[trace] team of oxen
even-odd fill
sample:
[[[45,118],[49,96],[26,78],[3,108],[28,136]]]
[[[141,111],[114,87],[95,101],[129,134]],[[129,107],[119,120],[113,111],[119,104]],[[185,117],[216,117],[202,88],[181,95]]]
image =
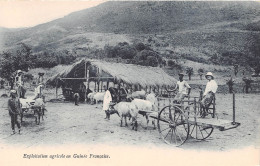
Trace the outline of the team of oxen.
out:
[[[20,98],[19,100],[21,105],[20,114],[21,122],[23,121],[23,117],[25,112],[27,113],[29,110],[33,111],[33,114],[36,115],[35,118],[36,123],[39,124],[41,118],[43,121],[44,112],[46,111],[45,104],[44,95],[43,97],[37,98],[36,99],[28,97],[29,98],[23,99],[25,98]]]
[[[121,128],[123,124],[123,118],[125,121],[125,126],[128,126],[127,121],[127,117],[130,121],[132,118],[131,126],[132,124],[132,129],[137,130],[138,125],[137,120],[138,116],[141,115],[145,116],[146,120],[146,128],[148,127],[149,119],[149,114],[156,111],[157,105],[156,107],[157,100],[156,96],[153,92],[151,93],[147,93],[143,90],[139,91],[135,91],[131,93],[127,93],[127,92],[128,91],[124,90],[125,93],[121,93],[120,98],[118,95],[120,94],[116,93],[114,88],[110,88],[109,90],[113,99],[109,106],[109,111],[108,109],[109,116],[113,114],[117,114],[120,118],[121,122],[120,123]],[[105,92],[92,92],[87,95],[87,96],[91,103],[96,103],[103,101],[104,99]],[[152,123],[155,130],[155,124],[154,120],[153,118]]]

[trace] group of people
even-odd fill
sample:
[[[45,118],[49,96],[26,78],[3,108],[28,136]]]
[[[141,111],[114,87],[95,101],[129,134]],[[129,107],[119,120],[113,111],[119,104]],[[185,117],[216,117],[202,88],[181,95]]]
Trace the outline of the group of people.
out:
[[[208,109],[208,108],[212,102],[215,96],[215,94],[217,90],[218,86],[216,82],[212,73],[210,72],[208,72],[205,76],[208,81],[206,85],[206,87],[201,99],[200,104],[203,109]],[[188,81],[183,80],[184,74],[185,73],[179,73],[179,80],[177,83],[178,88],[178,92],[174,99],[174,102],[179,103],[186,97],[189,97],[191,90],[191,88],[187,82]]]
[[[204,112],[209,107],[213,100],[215,96],[218,86],[216,82],[212,73],[210,72],[208,72],[205,76],[205,77],[208,81],[206,85],[206,87],[201,99],[200,103],[202,108],[204,109]],[[179,80],[177,83],[178,88],[178,92],[174,99],[175,104],[176,103],[180,103],[185,97],[189,97],[191,90],[191,88],[187,82],[183,78],[185,74],[183,73],[179,73]],[[110,92],[109,89],[105,92],[103,104],[103,110],[106,114],[106,115],[105,119],[108,119],[109,121],[110,116],[109,107],[112,101],[112,97]]]
[[[17,125],[18,129],[18,133],[20,134],[21,125],[20,124],[18,121],[18,115],[20,114],[21,104],[19,98],[25,98],[25,93],[26,91],[24,87],[23,74],[24,73],[20,70],[18,70],[15,78],[16,88],[17,90],[14,89],[10,90],[10,98],[8,101],[8,108],[9,114],[11,118],[11,126],[13,134],[15,134],[15,125]],[[35,95],[32,100],[36,100],[37,98],[41,98],[43,95],[42,90],[43,92],[43,83],[41,82],[40,81],[38,85],[35,89]]]

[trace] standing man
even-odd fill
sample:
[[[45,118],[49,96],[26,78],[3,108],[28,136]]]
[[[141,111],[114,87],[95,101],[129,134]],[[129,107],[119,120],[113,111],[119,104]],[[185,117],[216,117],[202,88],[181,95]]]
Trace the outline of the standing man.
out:
[[[107,89],[104,96],[103,105],[103,111],[105,111],[106,115],[105,119],[106,119],[110,120],[110,116],[109,109],[110,104],[112,101],[112,97],[110,92],[109,89]]]
[[[183,81],[184,73],[180,73],[178,74],[179,76],[179,81],[177,83],[178,88],[178,92],[174,99],[174,102],[180,103],[184,98],[190,95],[191,88],[188,83],[184,80]]]
[[[204,90],[203,96],[201,101],[201,105],[204,111],[204,117],[206,113],[205,111],[207,111],[215,96],[215,94],[217,90],[218,86],[215,80],[214,81],[214,77],[212,73],[210,72],[208,72],[205,77],[208,81],[206,85],[205,92]]]
[[[18,98],[25,98],[25,93],[26,91],[24,87],[23,73],[20,69],[19,71],[18,69],[17,74],[15,78],[17,88]]]
[[[42,83],[38,83],[40,84],[36,87],[38,88],[35,88],[35,95],[34,100],[38,98],[40,98],[44,95],[42,94],[43,88],[43,84]]]
[[[11,118],[11,125],[13,133],[14,135],[15,133],[15,124],[17,125],[19,132],[20,135],[20,126],[21,128],[19,121],[18,123],[17,117],[19,113],[20,108],[20,104],[19,99],[16,98],[16,90],[11,90],[10,93],[11,97],[8,101],[8,106],[9,114]]]

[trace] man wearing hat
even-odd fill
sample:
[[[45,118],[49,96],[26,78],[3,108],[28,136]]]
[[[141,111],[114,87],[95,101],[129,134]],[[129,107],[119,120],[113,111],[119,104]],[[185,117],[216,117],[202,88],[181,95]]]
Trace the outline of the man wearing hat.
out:
[[[22,74],[24,73],[20,70],[17,70],[16,81],[17,85],[23,85]]]
[[[20,126],[21,128],[19,121],[18,123],[17,117],[19,113],[20,108],[20,104],[19,99],[16,98],[16,90],[11,90],[10,93],[11,97],[8,101],[8,108],[9,114],[11,118],[11,125],[13,133],[14,135],[15,133],[15,124],[17,125],[19,132],[20,135]]]
[[[180,102],[186,97],[190,95],[191,88],[188,83],[184,80],[183,79],[184,73],[182,72],[178,74],[179,76],[179,81],[177,83],[178,89],[179,89],[177,94],[174,99],[175,102]]]
[[[17,70],[17,74],[15,78],[17,89],[18,93],[17,91],[18,94],[18,97],[23,98],[25,98],[25,93],[26,91],[23,86],[24,85],[23,76],[23,72],[21,70]]]
[[[204,113],[206,113],[205,110],[206,108],[206,112],[208,108],[212,102],[218,87],[218,86],[215,80],[214,81],[214,77],[212,73],[210,72],[208,72],[205,77],[208,81],[204,92],[203,95],[201,102],[201,105],[204,110]]]

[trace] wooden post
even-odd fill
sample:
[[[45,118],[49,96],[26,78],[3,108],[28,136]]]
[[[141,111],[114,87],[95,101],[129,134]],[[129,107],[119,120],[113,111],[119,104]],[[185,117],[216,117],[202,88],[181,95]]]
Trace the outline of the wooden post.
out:
[[[194,96],[194,113],[195,117],[194,115],[195,125],[197,121],[197,116],[196,113],[197,115],[197,111],[196,108],[197,110],[196,102],[196,98]],[[197,131],[196,132],[197,134]]]
[[[87,71],[87,89],[89,89],[89,68]]]
[[[109,87],[109,81],[107,81],[107,90]]]
[[[160,110],[160,98],[159,97],[157,98],[158,104],[158,113]]]
[[[118,95],[119,93],[118,97],[118,101],[121,101],[121,94],[120,90],[121,86],[121,81],[122,80],[118,81]]]
[[[233,122],[231,123],[235,124],[236,123],[235,120],[235,92],[233,90]]]
[[[97,90],[98,93],[99,91],[100,86],[99,88],[100,82],[100,69],[101,68],[97,67],[98,76],[98,80],[97,85],[98,85]]]
[[[85,76],[84,74],[86,82],[87,82],[87,69],[86,58],[84,62],[85,62]],[[85,91],[84,100],[86,104],[87,101],[87,87],[85,84]]]
[[[57,87],[58,81],[56,79],[56,84],[55,88],[56,92],[56,100],[58,96],[57,94],[58,92]]]
[[[94,83],[95,81],[94,92],[96,92],[96,80],[95,79]]]
[[[216,110],[215,106],[216,104],[215,101],[216,103],[215,95],[214,93],[213,104],[213,113],[212,118],[215,118],[215,110],[216,112],[215,108]]]

